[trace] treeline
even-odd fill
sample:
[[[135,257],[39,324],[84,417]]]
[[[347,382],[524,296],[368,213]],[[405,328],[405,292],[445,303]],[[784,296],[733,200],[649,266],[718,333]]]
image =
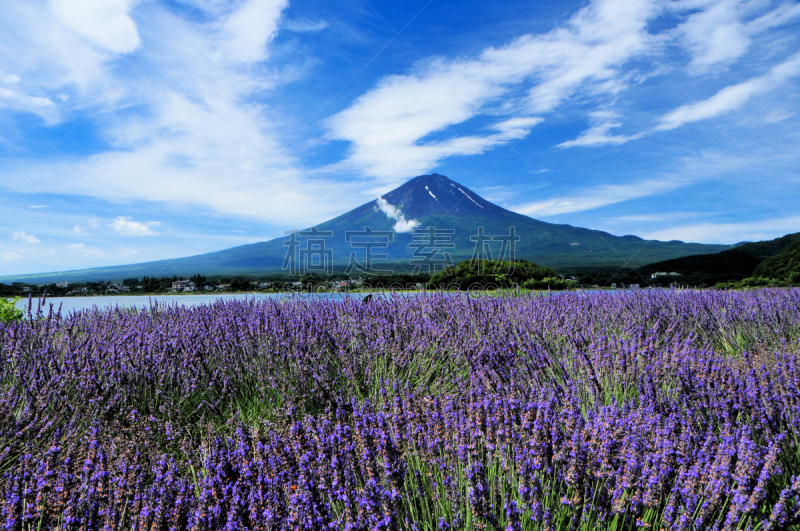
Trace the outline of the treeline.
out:
[[[428,284],[428,289],[460,290],[464,291],[518,288],[536,290],[559,290],[577,287],[578,283],[574,280],[564,278],[551,268],[541,266],[525,260],[506,261],[492,260],[470,260],[460,262],[456,267],[447,269],[432,276]]]
[[[737,287],[792,286],[800,285],[800,233],[794,233],[774,240],[741,244],[729,250],[717,253],[688,256],[655,263],[637,268],[601,269],[583,268],[573,272],[583,284],[605,286],[613,284],[638,284],[642,286],[664,286],[675,285],[706,287]]]
[[[800,240],[783,237],[783,250],[763,261],[748,245],[761,252],[773,251],[778,245],[764,246],[770,241],[743,245],[731,250],[711,255],[697,255],[652,264],[638,268],[585,268],[562,272],[524,260],[509,261],[467,260],[432,276],[424,274],[348,275],[344,273],[292,275],[276,274],[256,276],[206,276],[198,273],[188,277],[176,276],[128,278],[118,282],[107,281],[61,284],[33,285],[20,282],[0,285],[0,297],[40,296],[46,292],[50,296],[77,296],[123,294],[145,295],[173,292],[173,282],[187,280],[193,283],[193,289],[202,292],[230,291],[237,292],[337,291],[378,290],[484,290],[514,288],[537,290],[556,290],[601,287],[667,287],[672,285],[705,288],[741,288],[771,286],[800,286]]]
[[[173,292],[173,282],[184,280],[194,283],[193,289],[199,292],[218,291],[251,292],[255,291],[274,292],[297,291],[334,291],[362,289],[388,289],[403,290],[416,289],[427,284],[430,276],[407,274],[351,277],[343,273],[323,276],[315,273],[300,275],[220,276],[208,276],[197,274],[188,277],[175,276],[128,278],[118,282],[106,281],[70,283],[66,286],[53,283],[41,285],[18,282],[11,284],[0,284],[0,297],[17,297],[40,296],[46,293],[50,296],[80,296],[122,294],[144,295]]]

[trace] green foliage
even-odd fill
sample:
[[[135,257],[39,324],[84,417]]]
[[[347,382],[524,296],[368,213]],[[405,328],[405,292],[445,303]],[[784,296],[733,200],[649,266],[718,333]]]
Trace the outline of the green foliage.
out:
[[[800,242],[799,240],[779,253],[763,261],[755,270],[753,276],[771,278],[785,280],[789,280],[791,274],[800,272]]]
[[[685,257],[652,264],[639,268],[638,273],[645,279],[651,279],[652,274],[660,271],[680,273],[682,278],[677,281],[689,284],[712,283],[743,279],[751,276],[762,259],[741,249],[737,248],[719,253]],[[663,279],[666,283],[675,282],[675,278],[667,277]]]
[[[549,277],[539,280],[532,279],[524,282],[521,287],[525,289],[536,290],[563,290],[577,287],[577,282],[570,279],[563,279],[559,277]]]
[[[739,287],[763,286],[776,285],[774,279],[787,280],[792,271],[800,271],[800,246],[800,233],[795,233],[771,240],[738,244],[734,248],[717,253],[693,255],[652,263],[641,267],[620,269],[598,268],[570,271],[578,275],[583,284],[609,285],[614,282],[628,284],[667,286],[677,284],[701,287],[711,285],[737,285],[744,283]],[[664,276],[653,279],[652,274],[657,272],[678,272],[680,276]],[[793,264],[788,264],[790,256],[795,256]],[[781,271],[772,271],[777,267]]]
[[[741,289],[767,287],[789,287],[793,284],[790,281],[771,278],[757,277],[750,277],[734,282],[723,282],[717,283],[715,287],[719,289]]]
[[[22,319],[23,315],[23,312],[15,307],[16,302],[20,299],[10,299],[0,298],[0,321],[7,323],[13,321]]]
[[[555,278],[562,280],[554,270],[548,267],[541,267],[534,263],[523,260],[511,261],[489,260],[468,260],[459,263],[455,268],[449,268],[432,276],[428,283],[428,287],[434,289],[457,289],[464,290],[509,288],[516,286],[522,286],[529,281],[542,281],[547,278]]]
[[[794,244],[800,241],[800,233],[792,233],[776,239],[764,241],[744,243],[736,246],[735,248],[746,252],[763,260],[770,257],[778,254]]]
[[[247,291],[251,290],[250,282],[248,278],[244,277],[234,277],[230,282],[232,290],[237,291]]]

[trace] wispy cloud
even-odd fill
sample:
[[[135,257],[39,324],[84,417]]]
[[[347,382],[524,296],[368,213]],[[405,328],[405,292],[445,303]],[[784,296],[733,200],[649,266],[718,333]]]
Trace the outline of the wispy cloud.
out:
[[[487,48],[478,57],[450,60],[434,58],[419,62],[411,74],[387,76],[373,89],[356,100],[353,105],[328,120],[331,138],[350,141],[352,146],[348,162],[367,175],[393,179],[424,172],[445,158],[455,155],[475,155],[524,136],[542,119],[534,115],[550,111],[584,86],[590,93],[614,94],[628,83],[618,68],[632,58],[647,52],[655,42],[646,30],[647,21],[658,9],[654,3],[644,0],[623,3],[610,0],[596,0],[579,11],[563,26],[542,35],[526,35],[498,48]],[[516,122],[503,122],[493,127],[502,131],[496,134],[455,136],[445,140],[426,140],[427,136],[463,122],[485,111],[515,87],[527,85],[528,93],[509,112],[516,114]],[[503,125],[511,123],[515,125],[504,130]]]
[[[616,223],[620,223],[643,222],[647,223],[658,222],[662,222],[667,220],[669,216],[662,214],[642,214],[644,215],[639,215],[617,216],[609,220],[610,221]]]
[[[60,114],[54,102],[47,98],[27,95],[5,87],[0,87],[0,107],[10,107],[17,111],[21,111],[39,115],[48,124],[54,124],[59,120]]]
[[[296,32],[315,32],[320,31],[329,27],[329,22],[322,20],[318,20],[314,21],[306,19],[304,20],[285,20],[281,27]]]
[[[672,169],[659,174],[654,178],[634,180],[628,183],[606,184],[574,190],[560,197],[553,197],[533,202],[509,206],[508,209],[530,216],[552,216],[587,211],[624,202],[668,193],[705,180],[721,180],[734,172],[763,167],[772,155],[733,155],[718,151],[709,150],[696,155],[685,157],[678,161]],[[789,152],[783,156],[795,159]]]
[[[724,88],[708,99],[698,102],[682,106],[661,117],[655,131],[668,131],[689,123],[711,118],[740,108],[752,98],[757,95],[766,93],[784,84],[794,77],[800,75],[800,52],[793,55],[785,61],[773,67],[764,75],[752,78],[744,82]]]
[[[693,56],[688,68],[695,74],[702,74],[717,66],[727,66],[744,55],[751,47],[753,37],[770,29],[784,25],[800,16],[800,4],[785,3],[757,18],[753,18],[763,9],[764,4],[760,2],[733,0],[675,2],[672,9],[684,9],[694,11],[675,31],[680,41]]]
[[[107,254],[103,251],[99,249],[88,247],[83,243],[67,244],[66,248],[70,253],[89,258],[100,259],[107,258]]]
[[[746,81],[725,87],[712,96],[704,100],[684,105],[659,117],[655,127],[632,135],[614,135],[609,133],[612,129],[620,127],[619,114],[612,111],[595,111],[588,114],[593,125],[575,139],[557,144],[560,148],[581,147],[594,147],[606,145],[619,145],[657,133],[676,129],[687,124],[714,118],[741,108],[756,96],[765,94],[785,84],[795,77],[800,76],[800,51],[783,62],[770,68],[766,74],[754,77]],[[771,114],[764,118],[768,122],[775,122],[789,117],[785,114]]]
[[[7,263],[14,262],[21,260],[23,257],[21,254],[15,251],[2,251],[0,254],[0,260]]]
[[[50,2],[9,2],[3,4],[3,15],[0,19],[0,33],[6,38],[0,39],[0,71],[6,73],[0,81],[0,108],[9,105],[19,112],[36,114],[47,124],[58,123],[69,111],[89,105],[108,95],[112,87],[112,76],[106,68],[106,63],[121,53],[133,51],[139,44],[139,37],[130,15],[134,3],[123,0],[78,0],[74,1],[54,0]],[[106,99],[110,102],[121,96],[120,91]]]
[[[627,184],[603,185],[578,191],[571,195],[512,206],[510,209],[521,214],[532,216],[551,216],[590,210],[630,200],[670,191],[685,186],[686,181],[662,179],[658,180],[648,180]]]
[[[320,221],[342,210],[351,196],[323,175],[308,176],[291,154],[277,140],[275,112],[261,102],[263,94],[273,89],[279,80],[269,69],[270,45],[277,35],[288,0],[243,0],[235,3],[201,2],[197,7],[201,16],[184,20],[159,3],[115,0],[106,8],[93,11],[91,28],[39,4],[13,7],[0,23],[9,38],[0,41],[0,71],[16,72],[22,80],[13,89],[21,94],[53,101],[53,110],[34,110],[50,122],[59,121],[77,107],[88,108],[102,102],[101,111],[95,117],[110,148],[66,164],[56,157],[38,167],[21,185],[18,191],[95,195],[112,202],[141,200],[206,206],[217,212],[226,211],[279,224],[310,222],[309,215]],[[130,71],[114,69],[112,61],[124,52],[147,59]],[[7,165],[0,174],[16,175],[28,170],[29,164]],[[28,33],[11,23],[20,21],[22,28],[34,19],[42,22]],[[124,29],[114,42],[108,41],[116,27]],[[79,11],[99,0],[82,0]],[[68,96],[65,102],[56,98],[59,93]]]
[[[117,54],[129,53],[137,49],[141,43],[136,25],[130,15],[131,9],[137,4],[139,0],[50,0],[49,4],[52,11],[59,20],[68,28],[100,47]]]
[[[153,229],[161,223],[159,222],[137,222],[130,218],[121,216],[115,219],[110,225],[111,229],[122,236],[155,236],[160,234]]]
[[[772,239],[785,234],[795,232],[800,232],[800,216],[787,216],[736,223],[723,222],[719,223],[703,223],[682,225],[645,233],[641,236],[647,239],[692,241],[706,243],[717,243],[730,244],[742,241],[756,241]]]
[[[35,235],[26,233],[25,231],[16,232],[12,233],[12,237],[13,241],[18,242],[29,244],[40,244],[41,242]]]
[[[242,3],[240,7],[223,18],[216,43],[217,50],[223,61],[231,61],[241,64],[251,64],[265,60],[268,55],[267,45],[274,37],[278,30],[280,20],[283,10],[288,6],[289,0],[250,0]]]
[[[620,127],[622,124],[618,119],[620,115],[612,111],[597,111],[589,113],[589,117],[593,124],[589,129],[585,131],[576,139],[560,143],[557,147],[563,148],[576,147],[594,147],[604,145],[619,145],[635,139],[641,138],[645,133],[640,133],[632,135],[610,135],[609,133],[612,129]]]

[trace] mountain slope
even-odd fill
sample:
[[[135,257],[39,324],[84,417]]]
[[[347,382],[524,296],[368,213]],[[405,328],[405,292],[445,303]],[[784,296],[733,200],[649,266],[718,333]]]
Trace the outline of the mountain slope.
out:
[[[643,266],[637,269],[640,276],[648,278],[652,273],[661,272],[678,272],[681,276],[680,282],[691,284],[713,284],[719,282],[738,280],[753,276],[763,276],[769,278],[783,278],[774,276],[768,276],[765,269],[763,275],[758,273],[764,263],[778,264],[773,259],[794,247],[800,242],[800,233],[793,233],[772,240],[742,243],[731,249],[717,253],[688,256],[654,263]]]
[[[761,278],[765,278],[785,280],[789,280],[790,276],[797,277],[792,274],[800,274],[800,239],[779,253],[767,259],[760,263],[751,276]]]
[[[749,242],[738,244],[735,248],[743,250],[755,256],[765,259],[780,253],[800,240],[800,232],[785,235],[785,236],[771,240],[755,242]]]
[[[648,278],[655,272],[676,272],[681,275],[680,282],[691,284],[713,284],[733,280],[739,280],[750,276],[762,259],[741,249],[737,248],[716,253],[691,256],[664,261],[646,265],[637,269],[642,278]]]
[[[528,259],[542,265],[560,269],[584,266],[639,266],[652,262],[690,255],[722,251],[730,246],[670,242],[646,241],[635,236],[617,236],[601,231],[543,222],[506,210],[482,198],[466,187],[438,174],[418,176],[381,197],[317,226],[315,230],[328,234],[323,237],[305,234],[294,236],[299,246],[291,247],[293,237],[289,236],[192,257],[121,266],[48,274],[7,276],[1,279],[43,283],[59,280],[81,281],[106,279],[113,280],[132,277],[203,274],[208,275],[252,275],[281,272],[288,250],[294,248],[297,266],[299,253],[310,245],[310,240],[324,240],[333,269],[342,270],[347,267],[353,253],[358,261],[365,262],[367,244],[384,242],[386,247],[373,247],[373,253],[385,255],[387,259],[375,261],[373,269],[409,272],[420,266],[422,272],[433,272],[448,262],[443,253],[448,253],[449,261],[456,262],[473,257],[481,227],[485,236],[482,258],[511,259],[510,252],[501,257],[502,236],[516,235],[515,257]],[[427,245],[423,234],[408,232],[433,227],[438,231],[435,245]],[[347,232],[364,231],[366,227],[372,230],[392,233],[384,236],[348,236]]]

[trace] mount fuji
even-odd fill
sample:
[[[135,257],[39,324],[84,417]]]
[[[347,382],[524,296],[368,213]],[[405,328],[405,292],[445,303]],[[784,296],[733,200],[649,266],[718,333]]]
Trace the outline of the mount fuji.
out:
[[[560,224],[547,223],[507,210],[484,199],[468,188],[442,175],[433,174],[416,177],[381,197],[307,230],[283,237],[196,256],[128,265],[43,274],[5,276],[0,280],[48,283],[58,281],[119,280],[123,278],[201,274],[208,275],[259,275],[295,271],[342,271],[351,266],[351,272],[365,269],[400,272],[436,272],[446,265],[476,256],[499,259],[522,258],[563,271],[587,266],[631,268],[655,262],[686,256],[719,252],[731,246],[647,240],[632,235],[616,236],[606,232]],[[367,252],[373,255],[372,263],[368,265]]]

